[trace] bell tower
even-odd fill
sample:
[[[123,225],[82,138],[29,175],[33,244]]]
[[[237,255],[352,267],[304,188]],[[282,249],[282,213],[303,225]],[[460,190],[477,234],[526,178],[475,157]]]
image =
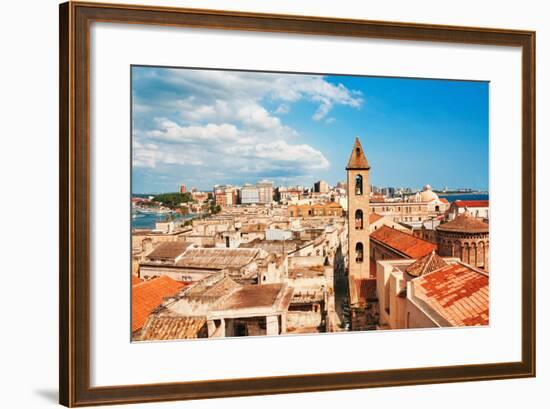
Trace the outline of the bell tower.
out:
[[[346,168],[347,174],[348,198],[348,258],[349,274],[350,278],[359,279],[365,279],[370,277],[369,242],[369,215],[370,211],[369,196],[370,192],[369,177],[370,166],[365,155],[358,136],[357,136]]]

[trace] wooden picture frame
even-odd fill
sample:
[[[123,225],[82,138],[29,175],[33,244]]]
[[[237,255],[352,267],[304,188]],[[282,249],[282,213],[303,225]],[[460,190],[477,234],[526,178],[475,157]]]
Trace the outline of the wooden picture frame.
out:
[[[60,206],[60,297],[59,362],[60,403],[69,407],[105,404],[114,404],[318,391],[528,377],[535,375],[535,32],[527,31],[338,19],[333,18],[279,15],[161,7],[69,2],[60,5],[60,102],[60,188],[59,192]],[[91,387],[90,376],[90,210],[90,23],[94,21],[263,32],[376,38],[522,47],[522,55],[522,283],[522,360],[515,362],[373,371],[318,374],[121,386]]]

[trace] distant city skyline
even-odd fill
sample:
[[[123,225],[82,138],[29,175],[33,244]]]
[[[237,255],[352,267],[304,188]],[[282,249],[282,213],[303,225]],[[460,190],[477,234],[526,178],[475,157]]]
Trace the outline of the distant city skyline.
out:
[[[209,192],[215,184],[241,185],[266,179],[274,182],[275,186],[311,186],[320,179],[333,186],[345,179],[345,169],[355,137],[359,136],[371,166],[370,183],[374,186],[419,189],[427,183],[434,188],[488,190],[488,83],[480,82],[326,75],[310,75],[140,67],[132,67],[133,160],[132,193],[176,192],[181,184]]]

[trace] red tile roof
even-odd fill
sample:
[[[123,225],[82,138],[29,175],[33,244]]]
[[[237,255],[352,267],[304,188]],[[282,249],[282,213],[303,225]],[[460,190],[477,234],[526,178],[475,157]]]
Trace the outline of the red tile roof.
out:
[[[457,200],[453,202],[456,206],[461,208],[468,207],[468,208],[473,207],[489,207],[489,200]]]
[[[489,225],[481,220],[477,218],[467,211],[458,215],[451,221],[440,225],[435,228],[440,231],[457,232],[482,233],[487,233],[489,230]]]
[[[444,203],[447,203],[448,205],[449,201],[445,198],[440,198],[439,200]]]
[[[172,279],[167,276],[161,276],[161,277],[139,283],[132,287],[132,332],[136,331],[142,328],[151,312],[163,303],[164,298],[177,294],[185,285]]]
[[[369,216],[369,224],[375,223],[377,221],[383,218],[383,216],[379,214],[375,213],[370,213]]]
[[[146,341],[159,340],[190,339],[207,337],[206,322],[206,317],[190,317],[171,314],[160,314],[151,315],[144,326],[140,340]]]
[[[140,278],[132,274],[132,286],[137,285],[135,284],[140,284],[142,281],[139,279]]]
[[[444,260],[433,251],[432,252],[424,256],[406,268],[405,271],[410,275],[414,277],[418,277],[435,271],[439,269],[448,265]]]
[[[414,296],[423,301],[438,314],[453,326],[466,326],[489,325],[489,276],[461,264],[454,264],[412,280]]]
[[[388,226],[384,225],[370,235],[371,239],[378,241],[395,250],[407,256],[407,257],[416,259],[432,252],[433,250],[437,250],[437,244],[420,239],[402,231],[394,229]]]

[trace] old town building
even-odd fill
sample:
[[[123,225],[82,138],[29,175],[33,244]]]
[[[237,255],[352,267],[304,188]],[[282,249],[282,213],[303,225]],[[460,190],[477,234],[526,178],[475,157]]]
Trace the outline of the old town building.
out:
[[[358,138],[356,138],[346,169],[347,173],[348,197],[348,238],[347,242],[348,252],[348,277],[349,299],[351,314],[351,330],[362,330],[371,329],[377,315],[370,312],[377,306],[367,296],[369,292],[364,290],[369,286],[369,280],[374,281],[370,271],[369,216],[370,212],[369,201],[369,174],[370,166]]]
[[[485,220],[489,220],[489,200],[456,200],[451,204],[448,215],[449,220],[453,220],[456,216],[465,212],[468,211],[474,216],[481,219]]]
[[[304,218],[313,217],[343,217],[344,211],[342,207],[338,203],[332,202],[326,203],[309,204],[295,205],[289,205],[287,210],[289,217],[300,217]]]
[[[450,204],[446,199],[441,198],[432,190],[430,185],[426,185],[421,192],[418,192],[414,195],[408,197],[404,200],[394,200],[390,201],[385,199],[372,200],[370,205],[371,211],[391,219],[396,222],[401,222],[411,226],[420,226],[423,221],[439,217],[443,215],[449,210]]]
[[[452,221],[440,225],[436,228],[439,247],[439,253],[444,256],[456,257],[473,266],[489,272],[489,225],[474,216],[468,211],[458,214]]]
[[[377,271],[377,289],[380,312],[379,328],[386,329],[422,328],[437,327],[488,325],[489,319],[488,276],[487,274],[464,263],[455,258],[441,258],[434,251],[416,260],[381,260],[376,263]]]
[[[425,256],[433,251],[437,250],[437,244],[419,238],[399,230],[387,226],[383,226],[371,234],[370,240],[371,246],[371,257],[372,261],[393,259],[416,259]]]

